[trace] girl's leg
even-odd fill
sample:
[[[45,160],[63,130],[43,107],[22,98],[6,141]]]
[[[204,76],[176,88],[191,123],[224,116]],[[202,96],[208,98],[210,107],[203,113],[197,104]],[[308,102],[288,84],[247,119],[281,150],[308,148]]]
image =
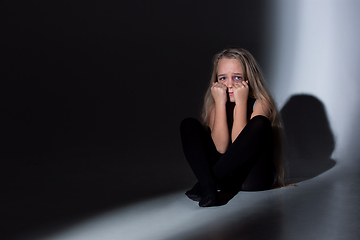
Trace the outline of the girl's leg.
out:
[[[249,122],[226,152],[213,167],[213,171],[216,178],[220,180],[230,176],[232,184],[235,180],[238,185],[238,190],[240,187],[244,190],[262,190],[270,188],[273,183],[274,178],[273,151],[273,140],[271,123],[265,116],[256,116],[249,121]]]
[[[212,166],[217,162],[221,155],[222,154],[218,153],[210,135],[204,128],[199,121],[193,118],[187,118],[182,121],[180,129],[183,148],[185,156],[195,175],[199,182],[198,184],[194,186],[193,191],[201,191],[201,196],[203,196],[200,201],[199,206],[206,206],[210,200],[215,200],[217,195],[217,191],[215,185],[215,179],[214,174],[212,170]]]
[[[241,190],[242,191],[256,191],[267,190],[271,188],[275,182],[277,173],[275,166],[271,160],[270,162],[271,157],[265,150],[262,155],[258,159],[254,161],[250,161],[232,172],[226,186],[228,190],[237,191]]]
[[[266,162],[262,160],[259,160],[246,176],[246,178],[243,182],[240,189],[242,191],[258,191],[271,189],[275,182],[277,173],[274,164]]]

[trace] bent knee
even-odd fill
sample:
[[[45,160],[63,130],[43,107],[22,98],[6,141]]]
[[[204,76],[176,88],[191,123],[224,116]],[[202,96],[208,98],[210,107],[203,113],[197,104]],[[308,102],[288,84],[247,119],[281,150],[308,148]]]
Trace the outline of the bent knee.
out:
[[[271,122],[270,121],[266,116],[262,115],[257,115],[253,117],[252,117],[250,121],[253,122],[261,124],[270,124],[271,126]]]
[[[193,118],[186,118],[184,119],[183,119],[180,125],[180,130],[182,131],[186,129],[191,129],[196,128],[203,125],[201,125],[201,124],[197,119]]]
[[[260,129],[258,130],[265,129],[271,129],[271,123],[269,119],[265,116],[261,115],[256,115],[249,121],[248,125],[250,125],[255,129]]]

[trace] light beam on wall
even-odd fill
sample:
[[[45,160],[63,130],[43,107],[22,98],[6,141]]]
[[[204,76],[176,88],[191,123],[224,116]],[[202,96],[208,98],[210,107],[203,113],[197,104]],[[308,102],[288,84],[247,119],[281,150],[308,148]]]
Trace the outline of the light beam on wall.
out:
[[[271,2],[271,9],[269,15],[270,22],[267,30],[271,40],[267,45],[268,75],[270,82],[270,88],[276,100],[281,108],[293,94],[307,94],[315,96],[324,103],[330,124],[335,137],[336,147],[333,156],[338,162],[345,158],[352,158],[358,151],[356,146],[359,139],[360,130],[358,120],[360,113],[359,103],[360,99],[360,26],[360,16],[357,12],[360,8],[360,1],[352,0],[339,1],[335,0],[303,0],[297,1],[277,0]]]

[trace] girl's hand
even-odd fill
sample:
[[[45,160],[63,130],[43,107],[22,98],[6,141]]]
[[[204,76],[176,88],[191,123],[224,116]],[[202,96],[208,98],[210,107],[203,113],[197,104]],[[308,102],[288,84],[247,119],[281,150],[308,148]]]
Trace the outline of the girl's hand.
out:
[[[227,101],[227,88],[224,84],[219,82],[215,82],[211,88],[211,92],[216,104],[223,104],[225,105]]]
[[[241,83],[237,83],[233,85],[233,89],[235,101],[235,104],[238,104],[242,102],[246,102],[248,98],[249,90],[248,81],[242,81]]]

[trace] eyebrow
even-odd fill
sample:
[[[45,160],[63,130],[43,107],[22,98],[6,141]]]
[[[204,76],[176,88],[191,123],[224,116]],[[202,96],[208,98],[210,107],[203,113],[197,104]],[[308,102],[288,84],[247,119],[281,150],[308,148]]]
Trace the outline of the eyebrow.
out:
[[[218,76],[225,76],[227,74],[218,74]],[[239,75],[243,75],[240,73],[234,73],[232,74]]]

